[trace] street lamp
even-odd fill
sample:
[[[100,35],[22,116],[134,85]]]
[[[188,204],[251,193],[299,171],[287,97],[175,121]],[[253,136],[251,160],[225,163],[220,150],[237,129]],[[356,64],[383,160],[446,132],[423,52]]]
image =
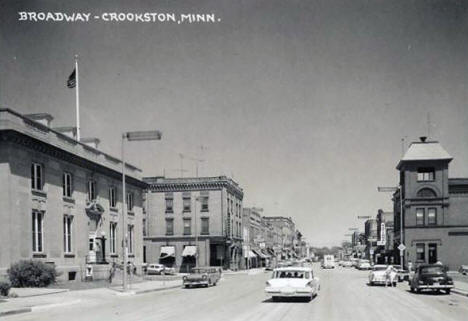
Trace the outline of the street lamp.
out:
[[[130,141],[141,141],[160,140],[162,136],[162,132],[155,130],[153,131],[141,131],[125,132],[122,134],[121,149],[122,173],[122,239],[123,267],[123,292],[127,291],[128,284],[127,283],[127,271],[128,249],[128,228],[126,225],[127,208],[126,199],[126,185],[124,151],[125,144],[125,140]]]

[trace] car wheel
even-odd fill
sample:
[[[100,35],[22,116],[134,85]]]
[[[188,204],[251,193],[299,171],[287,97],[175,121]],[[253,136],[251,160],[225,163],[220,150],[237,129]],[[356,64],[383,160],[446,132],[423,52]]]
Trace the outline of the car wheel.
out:
[[[421,289],[417,288],[416,291],[419,295],[421,293]]]
[[[369,284],[370,286],[374,286],[374,282],[372,281],[370,281]]]
[[[414,293],[415,291],[416,290],[412,287],[410,287],[410,292]]]
[[[278,302],[279,301],[279,297],[273,296],[272,299],[273,302]]]
[[[451,293],[451,289],[447,289],[445,290],[446,294],[450,294]]]
[[[393,282],[393,287],[396,287],[397,285],[397,283],[395,282]]]

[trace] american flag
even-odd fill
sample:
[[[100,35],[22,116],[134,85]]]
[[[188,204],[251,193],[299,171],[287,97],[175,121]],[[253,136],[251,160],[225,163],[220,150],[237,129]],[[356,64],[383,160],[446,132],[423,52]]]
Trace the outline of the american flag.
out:
[[[67,87],[70,88],[75,88],[76,86],[76,69],[74,69],[72,73],[70,75],[67,81]]]

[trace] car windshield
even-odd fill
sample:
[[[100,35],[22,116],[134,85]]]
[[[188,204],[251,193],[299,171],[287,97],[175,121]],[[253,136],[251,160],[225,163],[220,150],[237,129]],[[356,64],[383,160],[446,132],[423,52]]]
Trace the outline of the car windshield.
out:
[[[192,271],[192,273],[198,273],[196,274],[206,273],[207,271],[206,269],[200,268],[193,268]]]
[[[421,269],[421,273],[424,274],[440,274],[444,272],[444,270],[443,266],[430,266],[428,267],[422,267]]]
[[[387,266],[383,266],[377,265],[379,266],[374,266],[373,269],[375,271],[379,271],[388,269],[387,268]]]
[[[309,277],[309,272],[301,271],[275,271],[273,277],[274,278],[294,278],[301,279],[305,278],[308,279]]]

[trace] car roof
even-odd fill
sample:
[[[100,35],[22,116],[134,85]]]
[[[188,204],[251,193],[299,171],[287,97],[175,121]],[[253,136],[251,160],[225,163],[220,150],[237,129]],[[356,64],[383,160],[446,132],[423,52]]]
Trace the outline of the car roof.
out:
[[[313,270],[309,267],[292,266],[290,267],[283,267],[274,269],[274,271],[307,271],[311,271]]]

